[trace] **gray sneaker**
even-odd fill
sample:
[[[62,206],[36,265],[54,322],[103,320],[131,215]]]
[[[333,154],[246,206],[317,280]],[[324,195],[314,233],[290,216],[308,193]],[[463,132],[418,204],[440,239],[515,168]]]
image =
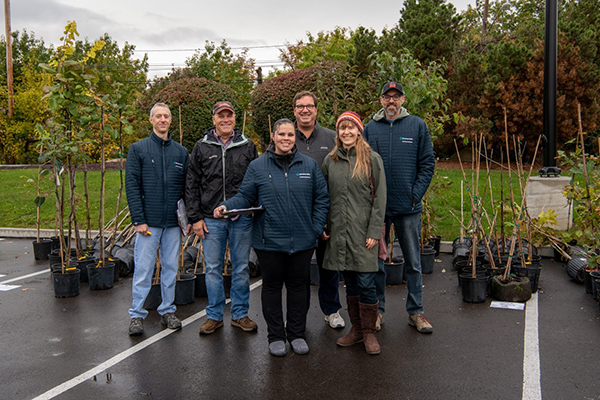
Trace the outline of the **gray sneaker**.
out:
[[[291,341],[291,346],[295,354],[302,355],[309,353],[309,349],[308,345],[305,340],[301,338],[298,338]]]
[[[176,317],[174,313],[167,313],[161,316],[161,323],[167,326],[167,328],[172,329],[181,329],[182,327],[181,321]]]
[[[143,324],[143,319],[141,318],[131,318],[128,332],[130,336],[137,336],[142,335],[144,331]]]
[[[275,341],[270,343],[269,346],[269,350],[271,355],[279,357],[282,357],[286,355],[286,346],[284,341]]]

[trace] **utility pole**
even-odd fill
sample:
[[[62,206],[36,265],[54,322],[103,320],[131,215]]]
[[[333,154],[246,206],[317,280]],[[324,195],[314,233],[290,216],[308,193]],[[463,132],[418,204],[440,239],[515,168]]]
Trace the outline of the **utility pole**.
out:
[[[13,63],[12,42],[11,29],[10,6],[10,0],[4,0],[5,16],[5,26],[6,48],[7,81],[8,95],[8,117],[12,119],[14,111],[14,101],[13,78]]]

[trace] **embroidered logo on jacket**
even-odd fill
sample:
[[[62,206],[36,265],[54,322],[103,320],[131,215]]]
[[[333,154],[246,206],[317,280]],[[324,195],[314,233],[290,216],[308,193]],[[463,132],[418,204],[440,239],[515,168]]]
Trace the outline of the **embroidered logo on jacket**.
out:
[[[297,173],[296,176],[297,176],[301,179],[310,179],[311,177],[311,173]]]
[[[183,164],[179,162],[175,161],[173,161],[173,164],[176,169],[182,171],[183,169]]]
[[[414,143],[414,139],[410,137],[399,137],[400,141],[403,143],[412,144]]]

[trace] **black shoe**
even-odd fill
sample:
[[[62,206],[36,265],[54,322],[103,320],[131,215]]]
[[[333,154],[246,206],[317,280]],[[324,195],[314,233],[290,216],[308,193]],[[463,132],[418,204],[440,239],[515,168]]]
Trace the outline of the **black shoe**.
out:
[[[176,317],[174,313],[168,313],[161,316],[161,323],[167,326],[167,328],[172,329],[181,329],[182,327],[181,321]]]
[[[131,318],[130,323],[129,330],[128,332],[130,336],[137,336],[142,335],[144,331],[143,324],[143,319],[141,318]]]

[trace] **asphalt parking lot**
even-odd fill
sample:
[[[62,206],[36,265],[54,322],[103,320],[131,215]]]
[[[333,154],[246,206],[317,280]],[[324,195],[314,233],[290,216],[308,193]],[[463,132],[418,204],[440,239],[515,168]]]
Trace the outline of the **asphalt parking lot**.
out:
[[[541,289],[526,305],[525,310],[490,308],[491,298],[480,304],[464,303],[449,254],[442,254],[436,261],[433,274],[424,276],[424,303],[426,314],[434,326],[433,334],[424,336],[408,325],[404,308],[406,285],[388,287],[385,323],[377,336],[382,348],[380,356],[368,356],[361,345],[345,348],[336,347],[335,340],[350,329],[334,330],[326,326],[317,304],[316,289],[313,285],[311,308],[308,315],[307,339],[310,349],[309,355],[297,356],[290,351],[286,357],[276,358],[269,355],[264,321],[260,306],[260,278],[252,279],[250,317],[260,325],[257,333],[247,333],[229,325],[229,315],[226,309],[225,326],[212,335],[199,337],[198,330],[205,317],[206,298],[197,298],[193,304],[178,307],[178,315],[184,322],[183,330],[175,332],[164,329],[156,312],[151,312],[145,323],[145,334],[134,339],[127,335],[131,297],[131,277],[123,278],[110,290],[92,291],[83,283],[78,297],[55,299],[47,261],[34,261],[29,239],[0,239],[0,329],[0,399],[132,399],[137,398],[174,399],[301,399],[305,398],[386,399],[600,399],[600,307],[583,288],[569,279],[563,264],[544,258],[540,282]],[[341,312],[348,322],[347,311]]]

